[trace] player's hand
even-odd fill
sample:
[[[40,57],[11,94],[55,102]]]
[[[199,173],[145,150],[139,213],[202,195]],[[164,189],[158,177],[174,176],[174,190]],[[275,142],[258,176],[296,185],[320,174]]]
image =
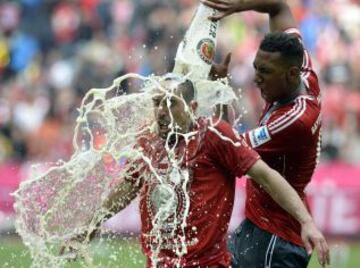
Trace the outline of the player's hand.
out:
[[[219,64],[213,63],[210,70],[210,76],[212,80],[217,80],[215,79],[223,78],[227,77],[228,73],[228,70],[231,59],[231,53],[228,53],[223,62]]]
[[[90,257],[92,256],[88,254],[87,250],[87,246],[85,243],[89,242],[87,236],[79,235],[79,236],[64,242],[61,248],[59,253],[66,261],[71,262],[80,259],[83,261],[86,267],[94,267],[92,258]]]
[[[210,20],[217,21],[234,13],[239,12],[242,10],[241,8],[244,1],[242,0],[201,0],[202,3],[207,6],[215,9],[219,11],[220,11],[220,13],[216,15],[212,16],[209,17]]]
[[[96,230],[95,230],[89,234],[86,232],[82,234],[77,235],[74,237],[70,239],[65,241],[61,244],[59,254],[60,256],[64,256],[68,261],[75,261],[79,258],[81,254],[79,254],[79,253],[81,246],[87,243],[93,239],[96,233]]]
[[[317,228],[312,220],[302,224],[302,229],[301,236],[304,243],[306,249],[309,255],[311,254],[314,248],[316,248],[315,249],[317,253],[319,263],[324,267],[330,264],[330,257],[329,248],[327,243],[324,237],[320,231]]]

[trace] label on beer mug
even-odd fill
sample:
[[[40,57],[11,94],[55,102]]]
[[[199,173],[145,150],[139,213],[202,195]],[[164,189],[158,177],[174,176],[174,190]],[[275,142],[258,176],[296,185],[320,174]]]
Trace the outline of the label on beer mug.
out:
[[[218,25],[220,23],[209,20],[208,17],[216,14],[217,11],[202,4],[200,4],[195,14],[182,42],[179,44],[175,60],[174,72],[184,75],[189,75],[190,78],[195,79],[207,79],[210,71],[211,65],[215,55],[216,41]]]

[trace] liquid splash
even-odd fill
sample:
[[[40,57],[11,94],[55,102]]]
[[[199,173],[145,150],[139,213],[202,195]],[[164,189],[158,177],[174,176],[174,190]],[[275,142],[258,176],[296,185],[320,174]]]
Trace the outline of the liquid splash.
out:
[[[151,161],[140,151],[136,149],[137,137],[147,131],[155,132],[156,127],[154,123],[152,98],[154,94],[154,89],[162,89],[169,100],[173,94],[161,86],[159,77],[143,77],[136,74],[128,74],[115,80],[111,87],[102,89],[92,89],[86,94],[80,107],[73,140],[74,148],[74,153],[69,162],[59,162],[42,174],[33,174],[30,179],[22,183],[18,191],[14,194],[16,199],[15,209],[17,214],[16,227],[24,242],[29,248],[33,261],[33,267],[63,267],[71,256],[59,256],[59,251],[63,242],[82,234],[91,232],[96,229],[98,222],[110,212],[104,208],[103,204],[113,187],[120,184],[123,178],[131,176],[133,163],[141,160],[151,166]],[[171,180],[183,191],[184,201],[184,213],[180,222],[174,216],[173,229],[173,235],[179,224],[183,234],[176,242],[176,255],[180,257],[186,254],[185,232],[186,220],[190,204],[187,188],[189,177],[188,171],[180,168],[181,159],[177,158],[175,151],[176,146],[170,147],[167,144],[166,149],[171,167]],[[155,168],[150,168],[153,178],[157,179],[161,185],[159,194],[164,196],[169,201],[159,208],[152,222],[154,227],[150,235],[157,238],[161,241],[161,231],[168,216],[174,211],[173,207],[176,203],[174,189],[169,186],[157,172]],[[232,91],[227,92],[223,89],[228,86],[218,81],[213,82],[200,80],[196,83],[198,92],[203,87],[208,87],[208,94],[201,92],[200,104],[205,99],[203,106],[202,115],[212,114],[215,105],[222,102],[227,103],[234,97]],[[129,78],[137,78],[144,82],[140,93],[111,97],[114,90],[117,91],[121,82]],[[92,260],[88,253],[87,245],[79,243],[71,246],[77,249],[88,267],[93,267]],[[161,248],[161,243],[154,243],[159,245],[151,250],[153,263],[157,263],[157,256]],[[195,133],[182,134],[187,144]],[[168,137],[177,132],[172,121],[173,126]]]
[[[102,205],[114,184],[119,183],[119,178],[124,177],[128,171],[124,166],[125,159],[129,164],[140,157],[139,152],[133,150],[137,135],[146,130],[143,126],[149,125],[151,117],[144,116],[152,113],[151,93],[146,92],[107,98],[113,90],[117,90],[121,81],[130,77],[137,78],[145,81],[150,79],[134,74],[128,74],[115,81],[111,87],[103,89],[91,89],[85,97],[79,110],[80,114],[77,120],[73,142],[74,146],[74,153],[69,162],[60,162],[56,165],[51,167],[43,174],[32,174],[29,180],[22,183],[18,191],[14,194],[16,199],[15,210],[17,214],[16,227],[24,242],[29,248],[34,261],[34,267],[62,267],[66,261],[66,256],[58,256],[62,242],[84,233],[91,233],[96,227],[97,222],[109,212],[103,209]]]
[[[189,190],[189,170],[180,166],[185,156],[177,155],[175,149],[180,136],[188,143],[197,132],[179,134],[171,114],[171,129],[166,140],[175,134],[178,138],[172,147],[168,141],[165,147],[169,168],[169,178],[165,178],[152,166],[152,162],[137,145],[138,137],[147,132],[155,133],[157,126],[154,120],[152,98],[160,89],[165,95],[169,111],[174,92],[163,87],[161,83],[163,77],[150,76],[144,77],[137,74],[127,74],[115,80],[110,87],[101,89],[91,89],[85,96],[80,106],[73,139],[74,153],[68,162],[60,161],[43,172],[34,170],[29,179],[23,182],[15,193],[16,228],[30,252],[33,260],[33,267],[63,267],[76,254],[81,257],[83,265],[87,267],[95,267],[94,262],[89,250],[89,235],[80,243],[71,239],[85,234],[89,234],[96,230],[104,217],[111,212],[104,205],[113,188],[121,186],[125,179],[142,170],[140,162],[147,166],[150,174],[142,174],[138,180],[157,180],[158,186],[154,193],[158,199],[156,212],[152,218],[152,230],[148,235],[154,239],[150,257],[153,268],[160,261],[159,254],[163,247],[162,230],[167,227],[169,235],[177,238],[172,241],[177,259],[175,265],[181,267],[181,257],[187,253],[187,244],[185,232],[190,205]],[[210,65],[190,64],[182,54],[183,50],[179,49],[176,61],[175,71],[191,79],[195,87],[195,98],[199,105],[197,114],[192,115],[194,121],[198,116],[211,117],[214,113],[216,105],[229,105],[236,97],[226,80],[212,81],[206,80]],[[121,82],[131,77],[141,81],[142,85],[139,93],[118,95]],[[59,255],[60,248],[64,245],[64,241],[71,241],[67,246],[77,250],[63,255]],[[173,215],[179,202],[175,188],[181,193],[182,215]],[[215,128],[217,122],[213,122],[209,129],[220,135]],[[185,103],[187,111],[191,109]],[[208,23],[207,27],[215,27]],[[123,195],[124,200],[129,197]]]

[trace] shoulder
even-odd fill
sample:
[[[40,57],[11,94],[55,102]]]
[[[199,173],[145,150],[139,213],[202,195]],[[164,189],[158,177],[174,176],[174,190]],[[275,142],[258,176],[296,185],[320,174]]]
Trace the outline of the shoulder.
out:
[[[257,153],[249,146],[245,139],[238,134],[229,123],[219,120],[215,121],[210,119],[207,127],[204,142],[207,153],[214,163],[220,165],[235,176],[242,176],[259,157]]]
[[[288,130],[304,131],[310,128],[320,115],[320,104],[318,100],[315,96],[309,95],[300,95],[291,103],[273,112],[267,124],[268,130],[271,135],[273,135],[285,130],[290,131]]]
[[[246,140],[241,136],[239,134],[230,124],[225,121],[219,120],[215,121],[212,118],[207,126],[205,134],[204,143],[205,141],[205,146],[211,150],[216,151],[222,151],[222,152],[226,151],[243,150],[250,147]]]
[[[312,64],[310,56],[307,50],[304,50],[304,61],[301,72],[301,79],[305,85],[309,93],[317,97],[320,95],[320,91],[319,80],[317,75],[312,66]]]
[[[207,136],[212,140],[223,140],[230,139],[234,141],[241,139],[239,135],[228,122],[219,119],[214,117],[214,118],[207,119],[206,132],[206,136]]]

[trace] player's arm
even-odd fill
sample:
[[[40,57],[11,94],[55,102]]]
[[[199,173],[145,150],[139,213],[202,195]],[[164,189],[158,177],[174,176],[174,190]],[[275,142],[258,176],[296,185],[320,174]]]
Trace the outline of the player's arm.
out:
[[[76,260],[79,256],[79,249],[81,244],[90,242],[95,236],[101,224],[126,207],[137,195],[139,191],[140,186],[128,181],[124,180],[113,188],[108,196],[103,203],[102,208],[104,212],[99,214],[99,218],[93,218],[94,224],[90,229],[83,233],[63,242],[60,248],[60,255],[68,255],[71,257],[67,257],[68,261],[72,261]]]
[[[283,177],[276,171],[272,169],[262,160],[258,160],[248,171],[248,175],[256,182],[263,187],[268,194],[284,209],[296,219],[301,224],[302,230],[301,237],[309,254],[314,247],[318,254],[319,263],[322,265],[329,264],[329,249],[324,237],[315,225],[311,216],[297,193]]]
[[[94,218],[93,220],[95,223],[95,227],[90,233],[86,233],[87,239],[85,239],[89,241],[93,239],[98,229],[102,223],[109,219],[116,214],[129,205],[131,201],[135,199],[141,187],[137,184],[131,181],[123,180],[111,189],[109,194],[103,202],[102,209],[103,213],[99,213],[99,218]]]
[[[209,19],[218,20],[235,13],[247,11],[256,11],[262,13],[266,13],[269,15],[270,23],[270,29],[272,32],[279,31],[283,31],[289,28],[296,27],[296,22],[286,1],[284,0],[201,0],[202,3],[208,6],[220,11],[221,12],[217,15],[211,17]]]
[[[100,218],[93,219],[95,222],[95,228],[88,233],[86,233],[86,237],[88,241],[93,239],[101,224],[119,212],[131,203],[131,201],[135,199],[140,189],[140,185],[131,181],[123,180],[112,188],[107,198],[103,201],[102,208],[104,212],[99,215]]]
[[[112,190],[110,194],[105,200],[102,207],[108,211],[108,213],[105,217],[105,218],[109,218],[126,207],[126,206],[130,204],[133,199],[135,199],[141,187],[137,184],[124,180],[115,187]]]

